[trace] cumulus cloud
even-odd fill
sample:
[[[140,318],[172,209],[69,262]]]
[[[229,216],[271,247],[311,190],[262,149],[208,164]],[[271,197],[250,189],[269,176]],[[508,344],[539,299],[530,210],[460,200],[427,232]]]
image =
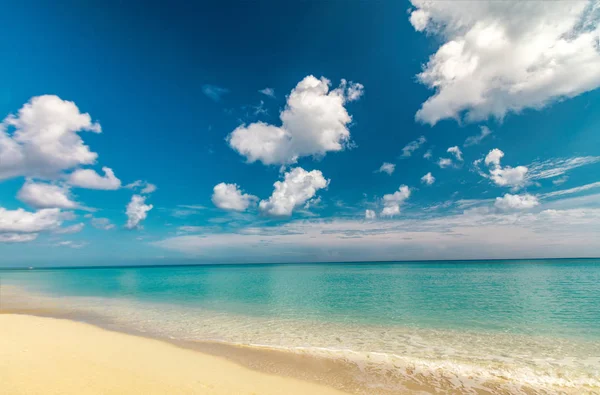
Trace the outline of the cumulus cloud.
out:
[[[229,92],[229,90],[228,89],[213,85],[207,84],[206,84],[202,86],[202,91],[207,97],[216,102],[219,102],[223,96]]]
[[[126,208],[126,214],[128,219],[125,225],[126,229],[135,229],[140,227],[140,222],[147,218],[147,214],[154,206],[145,204],[146,196],[137,195],[133,195],[131,200],[128,204]]]
[[[424,159],[430,159],[432,156],[432,150],[430,149],[428,150],[427,150],[423,156]]]
[[[325,179],[321,171],[317,170],[307,171],[302,168],[297,167],[284,174],[284,181],[278,181],[274,183],[274,191],[268,200],[262,200],[259,204],[259,208],[264,214],[275,216],[290,216],[294,209],[303,205],[315,196],[318,190],[325,188],[329,185],[329,180]]]
[[[485,138],[491,134],[492,134],[491,130],[487,127],[485,126],[481,126],[480,128],[480,132],[478,135],[470,136],[466,139],[463,145],[465,147],[467,147],[480,144]]]
[[[518,166],[514,168],[508,166],[502,167],[500,162],[504,156],[504,152],[496,148],[488,153],[484,159],[485,166],[488,166],[489,174],[487,174],[479,170],[480,175],[490,179],[497,185],[511,187],[514,191],[524,186],[528,180],[528,168],[525,166]],[[473,163],[478,170],[481,160],[478,160]]]
[[[325,78],[318,79],[311,75],[304,78],[289,94],[285,108],[280,114],[281,126],[272,125],[262,122],[253,123],[249,125],[241,125],[228,135],[227,141],[231,147],[250,162],[261,161],[264,165],[296,163],[299,157],[308,156],[322,156],[329,152],[341,151],[350,144],[350,133],[348,126],[352,119],[345,107],[346,102],[357,100],[363,93],[363,85],[343,80],[338,88],[330,90],[330,81]]]
[[[44,209],[34,212],[27,211],[21,208],[14,210],[10,210],[0,207],[0,233],[34,233],[51,230],[60,226],[64,217],[60,209],[54,208],[48,209]]]
[[[597,22],[598,8],[596,0],[585,0],[538,2],[531,1],[505,2],[486,0],[470,2],[467,8],[460,2],[444,1],[410,0],[415,8],[410,15],[410,21],[415,29],[441,38],[443,43],[418,76],[419,82],[436,91],[422,105],[416,116],[417,120],[433,125],[443,118],[459,119],[464,114],[467,121],[480,121],[492,116],[502,119],[508,112],[519,112],[526,108],[541,108],[559,99],[570,98],[600,87],[600,52],[598,48],[599,26]]]
[[[490,178],[499,186],[508,186],[517,189],[523,186],[525,182],[525,178],[527,171],[527,167],[523,166],[518,166],[514,168],[507,166],[503,168],[501,167],[496,167],[490,170]]]
[[[17,198],[30,206],[36,208],[53,208],[74,209],[79,205],[70,198],[70,190],[66,187],[52,184],[35,182],[31,180],[27,180],[17,194]]]
[[[99,217],[101,218],[92,218],[91,221],[91,225],[95,228],[103,230],[110,230],[114,228],[116,226],[107,218]]]
[[[507,194],[502,197],[497,197],[495,201],[494,206],[502,210],[523,210],[530,209],[539,205],[539,202],[537,197],[530,194],[517,195]]]
[[[500,166],[500,161],[503,156],[504,156],[504,152],[496,148],[490,151],[486,156],[484,160],[484,163],[488,166],[492,165],[495,166]]]
[[[251,204],[257,200],[257,197],[252,195],[243,193],[237,184],[218,183],[213,189],[212,202],[219,208],[224,210],[241,211],[245,211]]]
[[[421,182],[427,185],[432,185],[435,181],[435,177],[431,175],[433,174],[430,171],[421,178]]]
[[[20,109],[16,115],[9,115],[0,125],[0,179],[22,176],[44,178],[54,178],[62,171],[82,165],[93,164],[96,160],[98,155],[90,150],[84,143],[78,133],[84,131],[100,133],[101,129],[100,125],[91,121],[89,113],[81,113],[75,103],[69,101],[65,101],[54,95],[35,96]]]
[[[415,30],[420,32],[426,29],[429,20],[429,13],[422,9],[418,9],[411,12],[409,19]]]
[[[447,158],[440,158],[437,163],[440,168],[444,168],[448,167],[453,166],[453,163],[451,159]]]
[[[101,190],[115,190],[121,188],[121,182],[114,174],[113,170],[107,167],[103,167],[104,176],[101,176],[92,169],[78,169],[71,173],[68,178],[68,183],[76,187]]]
[[[375,172],[384,172],[388,174],[389,175],[391,175],[395,170],[396,165],[391,163],[385,162],[381,165],[381,167]]]
[[[400,209],[405,200],[409,198],[411,193],[409,188],[405,185],[401,185],[400,189],[392,194],[387,194],[383,196],[383,209],[381,212],[381,216],[394,216],[400,214]]]
[[[375,219],[376,217],[376,212],[373,210],[368,209],[366,210],[365,211],[365,219],[369,220],[371,219]]]
[[[274,98],[275,96],[275,94],[274,89],[267,87],[265,88],[259,91],[259,92],[266,96]]]
[[[424,136],[422,136],[417,139],[413,141],[412,141],[402,148],[402,156],[405,157],[410,157],[414,151],[418,150],[427,140]],[[427,152],[423,157],[427,158]]]
[[[447,149],[447,152],[453,154],[456,158],[459,161],[463,161],[462,153],[459,147],[458,146],[454,146]]]

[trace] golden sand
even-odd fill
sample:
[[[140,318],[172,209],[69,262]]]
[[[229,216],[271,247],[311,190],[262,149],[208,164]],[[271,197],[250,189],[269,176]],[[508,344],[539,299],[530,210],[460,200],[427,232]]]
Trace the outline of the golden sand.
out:
[[[293,378],[277,376],[252,370],[220,357],[178,347],[162,341],[105,330],[88,324],[66,320],[13,314],[0,314],[0,393],[13,394],[270,394],[342,394],[343,392],[321,385]]]

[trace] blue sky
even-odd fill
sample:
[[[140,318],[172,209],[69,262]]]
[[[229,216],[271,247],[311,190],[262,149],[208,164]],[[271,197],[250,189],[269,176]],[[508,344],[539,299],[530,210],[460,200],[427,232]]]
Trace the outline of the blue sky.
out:
[[[452,2],[411,1],[370,4],[362,2],[235,2],[218,4],[93,2],[10,4],[2,27],[3,77],[0,111],[4,120],[0,132],[0,265],[112,264],[138,262],[270,262],[600,256],[600,101],[599,2],[591,1],[505,3],[478,1],[465,8]]]

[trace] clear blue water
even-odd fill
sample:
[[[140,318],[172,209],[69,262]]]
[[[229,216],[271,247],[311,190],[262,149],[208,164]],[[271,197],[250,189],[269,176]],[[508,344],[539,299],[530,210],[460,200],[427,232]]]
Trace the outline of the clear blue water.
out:
[[[81,269],[51,269],[20,272],[2,272],[2,278],[7,282],[52,295],[119,298],[177,304],[251,315],[338,321],[353,321],[376,324],[458,329],[462,328],[556,335],[600,337],[600,260],[563,260],[555,261],[514,261],[431,263],[395,263],[209,266]]]
[[[0,271],[2,284],[14,286],[52,301],[59,308],[94,312],[138,329],[183,339],[228,341],[239,343],[288,348],[311,347],[328,350],[348,350],[365,353],[376,352],[439,363],[447,361],[472,367],[503,361],[508,369],[529,369],[550,377],[559,373],[551,370],[559,366],[561,375],[571,377],[572,385],[595,385],[594,376],[600,368],[600,260],[568,260],[498,261],[274,265],[252,265],[79,269],[42,269],[18,271]]]

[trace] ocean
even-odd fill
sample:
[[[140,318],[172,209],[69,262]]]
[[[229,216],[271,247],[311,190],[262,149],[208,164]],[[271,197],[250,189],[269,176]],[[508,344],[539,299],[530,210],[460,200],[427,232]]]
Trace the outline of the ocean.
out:
[[[254,349],[282,351],[339,361],[353,368],[356,385],[351,391],[361,393],[429,392],[480,393],[600,393],[600,259],[558,259],[542,260],[335,263],[85,268],[0,270],[0,308],[51,308],[88,320],[159,338],[188,342],[229,344]]]

